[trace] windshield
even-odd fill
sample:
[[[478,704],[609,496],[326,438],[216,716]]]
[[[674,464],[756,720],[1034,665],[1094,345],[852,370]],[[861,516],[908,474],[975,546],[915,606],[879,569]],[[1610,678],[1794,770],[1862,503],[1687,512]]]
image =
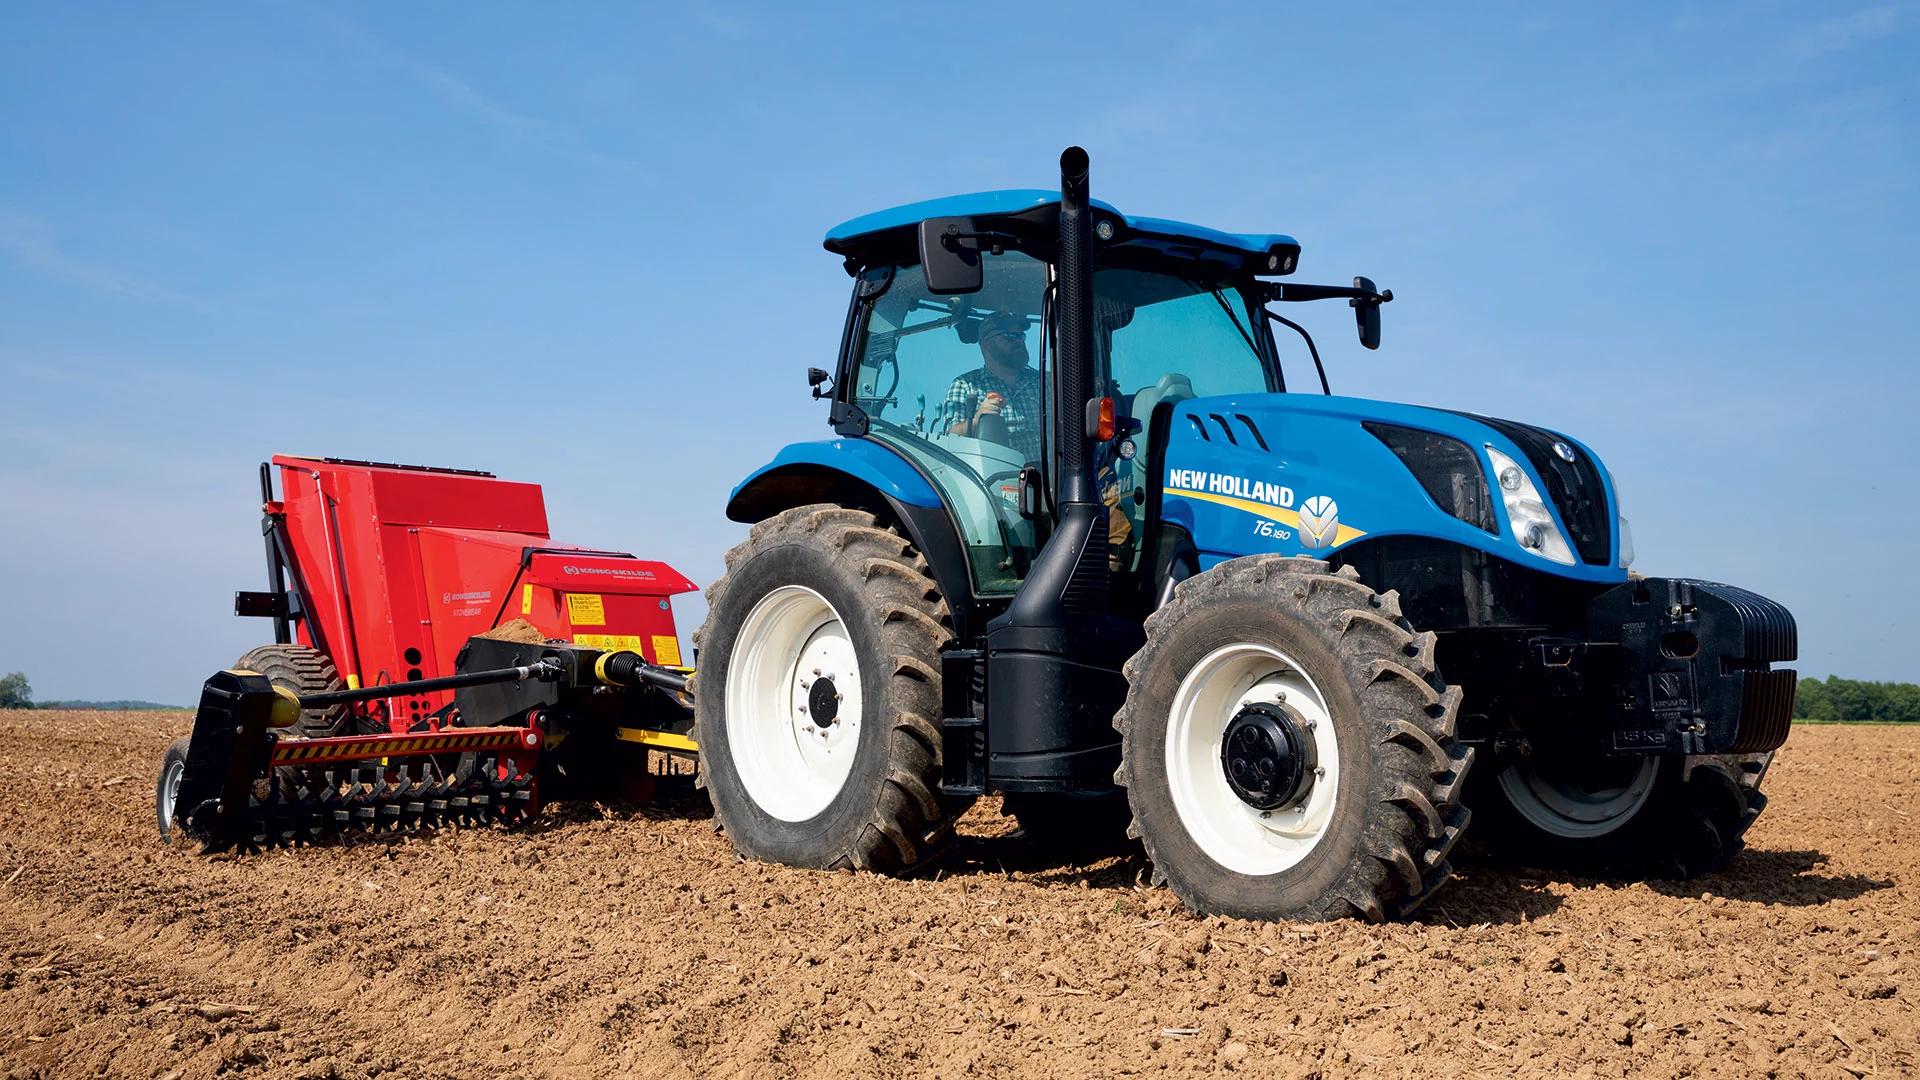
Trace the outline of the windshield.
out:
[[[1051,476],[1050,358],[1042,355],[1048,265],[1026,254],[1012,250],[983,259],[983,289],[960,297],[931,295],[919,265],[897,266],[885,291],[873,301],[859,330],[852,400],[868,415],[870,437],[895,448],[937,487],[967,547],[976,592],[984,596],[1015,592],[1038,546],[1035,525],[1018,512],[1022,468]],[[1095,393],[1114,397],[1118,416],[1137,420],[1140,430],[1097,449],[1098,480],[1109,509],[1113,569],[1131,569],[1138,562],[1142,504],[1138,496],[1152,436],[1146,429],[1155,405],[1202,396],[1268,392],[1279,384],[1255,343],[1244,297],[1228,282],[1204,282],[1136,269],[1098,268],[1095,274]]]

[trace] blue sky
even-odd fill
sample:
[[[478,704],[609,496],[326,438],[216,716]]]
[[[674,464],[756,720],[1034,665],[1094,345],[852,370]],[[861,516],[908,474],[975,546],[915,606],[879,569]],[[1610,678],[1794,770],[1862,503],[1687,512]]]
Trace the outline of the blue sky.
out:
[[[544,483],[556,539],[662,557],[704,585],[744,531],[721,514],[729,488],[786,442],[826,434],[802,372],[832,359],[849,283],[819,239],[838,220],[904,201],[994,187],[1050,185],[1059,149],[1077,141],[1092,152],[1094,194],[1130,212],[1299,237],[1303,279],[1339,282],[1363,272],[1395,291],[1380,352],[1359,350],[1344,306],[1308,310],[1338,392],[1502,414],[1573,432],[1604,456],[1624,488],[1644,571],[1728,580],[1780,598],[1800,617],[1803,672],[1916,680],[1918,375],[1920,9],[1913,4],[1539,5],[1176,5],[895,4],[803,15],[789,5],[4,5],[0,32],[0,671],[26,670],[39,697],[194,699],[198,681],[261,639],[266,624],[231,616],[231,591],[263,586],[254,465],[276,451],[448,464]],[[684,635],[704,613],[696,596],[677,604]]]

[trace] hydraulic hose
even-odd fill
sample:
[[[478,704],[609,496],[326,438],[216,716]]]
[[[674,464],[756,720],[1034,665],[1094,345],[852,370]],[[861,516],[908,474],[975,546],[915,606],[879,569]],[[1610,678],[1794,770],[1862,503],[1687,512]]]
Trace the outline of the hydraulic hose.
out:
[[[438,678],[385,684],[373,687],[301,696],[299,700],[301,709],[309,709],[480,685],[537,679],[546,680],[557,677],[562,672],[562,665],[553,659],[545,659],[529,665],[467,673]]]

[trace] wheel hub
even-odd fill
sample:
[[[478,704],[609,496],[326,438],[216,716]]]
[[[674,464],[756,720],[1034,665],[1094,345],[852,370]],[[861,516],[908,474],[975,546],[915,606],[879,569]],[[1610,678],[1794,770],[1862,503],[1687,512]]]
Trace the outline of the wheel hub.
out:
[[[1270,811],[1300,802],[1311,789],[1317,764],[1313,739],[1308,735],[1309,722],[1284,703],[1256,702],[1245,705],[1231,720],[1222,738],[1221,763],[1229,787],[1241,801],[1258,810]]]
[[[815,726],[823,729],[834,723],[838,714],[840,698],[831,675],[821,675],[813,681],[807,691],[808,697],[807,716]]]

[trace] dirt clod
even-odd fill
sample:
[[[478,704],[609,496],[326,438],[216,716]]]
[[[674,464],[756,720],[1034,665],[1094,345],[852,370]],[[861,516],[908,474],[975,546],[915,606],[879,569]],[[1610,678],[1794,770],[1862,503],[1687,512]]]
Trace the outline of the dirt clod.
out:
[[[150,779],[167,742],[189,728],[186,714],[0,712],[10,782],[0,793],[0,880],[26,866],[0,896],[0,1077],[428,1078],[767,1077],[1211,1076],[1795,1077],[1906,1076],[1920,1072],[1913,973],[1920,932],[1920,729],[1823,727],[1797,730],[1766,779],[1771,803],[1729,871],[1690,882],[1616,883],[1539,873],[1509,874],[1470,864],[1408,922],[1268,925],[1195,917],[1172,904],[1138,853],[1067,864],[1024,848],[988,799],[963,818],[957,850],[918,879],[813,873],[737,861],[695,800],[671,813],[632,806],[558,805],[529,829],[389,837],[216,861],[162,846],[153,830]]]

